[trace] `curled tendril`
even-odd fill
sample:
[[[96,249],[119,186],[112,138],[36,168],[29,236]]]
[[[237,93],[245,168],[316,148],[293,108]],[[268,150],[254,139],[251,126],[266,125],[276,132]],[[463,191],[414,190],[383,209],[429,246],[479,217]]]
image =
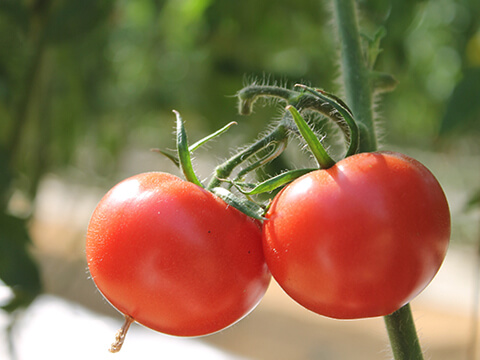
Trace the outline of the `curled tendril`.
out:
[[[335,161],[331,158],[319,140],[316,135],[310,128],[306,122],[295,107],[289,105],[286,109],[290,112],[297,126],[300,133],[305,140],[312,153],[317,161],[320,168],[328,168],[334,165]]]
[[[276,158],[281,155],[281,154],[285,149],[287,145],[286,139],[282,141],[274,141],[270,143],[267,147],[269,151],[268,153],[257,161],[251,164],[240,171],[237,175],[236,180],[242,179],[245,175],[254,170],[270,162]]]
[[[347,151],[346,156],[350,156],[356,153],[358,149],[359,143],[359,134],[360,134],[358,126],[356,122],[353,118],[351,110],[337,97],[323,91],[311,88],[301,84],[297,84],[296,87],[299,87],[310,93],[333,108],[340,115],[344,122],[338,123],[342,130],[346,130],[343,124],[347,125],[349,134],[348,138],[350,143]]]
[[[295,100],[298,96],[302,96],[299,92],[292,90],[276,86],[251,85],[244,88],[237,93],[237,96],[239,100],[239,113],[242,115],[249,115],[252,113],[254,104],[258,99],[260,97],[272,97],[281,99],[289,103]]]
[[[314,89],[300,84],[294,86],[301,89],[301,91],[292,90],[276,86],[264,85],[251,85],[244,88],[237,93],[239,101],[239,112],[243,115],[248,115],[252,113],[254,104],[259,97],[269,97],[278,98],[290,105],[294,106],[300,113],[305,110],[309,110],[320,113],[335,122],[344,134],[346,140],[349,144],[346,155],[347,156],[353,155],[358,150],[359,137],[359,133],[356,122],[354,121],[352,112],[344,102],[336,96],[319,89]]]

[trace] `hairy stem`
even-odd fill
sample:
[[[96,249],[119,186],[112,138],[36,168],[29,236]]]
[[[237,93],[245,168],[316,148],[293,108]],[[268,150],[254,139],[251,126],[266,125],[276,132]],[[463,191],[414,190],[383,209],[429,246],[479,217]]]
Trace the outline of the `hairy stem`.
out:
[[[359,124],[360,134],[360,141],[359,152],[375,151],[377,147],[377,143],[373,119],[372,94],[369,72],[361,45],[354,0],[334,0],[335,19],[337,24],[341,47],[341,61],[346,100],[352,110],[354,117]]]
[[[384,317],[385,322],[390,341],[393,354],[395,359],[400,360],[408,359],[411,360],[423,360],[422,350],[421,349],[409,303],[405,306],[393,313]]]
[[[283,142],[288,136],[286,128],[283,124],[280,124],[270,132],[267,136],[263,137],[248,147],[238,153],[223,163],[216,167],[213,177],[207,187],[210,190],[220,185],[222,180],[220,179],[226,179],[233,171],[236,167],[258,152],[264,149],[272,143]]]

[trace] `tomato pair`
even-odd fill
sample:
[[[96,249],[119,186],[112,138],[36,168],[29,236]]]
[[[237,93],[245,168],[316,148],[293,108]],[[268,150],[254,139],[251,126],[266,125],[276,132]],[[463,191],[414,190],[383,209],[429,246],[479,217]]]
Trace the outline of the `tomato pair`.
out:
[[[110,190],[97,206],[88,228],[86,250],[91,276],[102,293],[119,311],[141,324],[164,333],[183,336],[204,335],[218,331],[236,322],[253,309],[265,293],[272,274],[283,289],[297,302],[316,313],[337,318],[357,318],[386,315],[400,308],[424,289],[438,271],[447,250],[450,233],[450,214],[445,196],[435,177],[421,164],[407,156],[396,153],[362,153],[344,159],[329,169],[310,172],[285,187],[274,199],[267,213],[263,226],[199,186],[165,173],[145,173],[127,179]]]

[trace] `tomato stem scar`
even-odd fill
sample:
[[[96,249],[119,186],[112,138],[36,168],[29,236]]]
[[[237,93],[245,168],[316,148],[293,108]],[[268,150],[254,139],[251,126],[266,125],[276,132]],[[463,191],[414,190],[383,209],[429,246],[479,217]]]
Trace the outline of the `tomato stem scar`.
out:
[[[125,320],[122,326],[117,332],[115,336],[115,341],[111,346],[109,350],[111,353],[115,353],[120,351],[122,347],[127,333],[130,326],[134,321],[132,317],[128,315],[123,315],[125,316]]]

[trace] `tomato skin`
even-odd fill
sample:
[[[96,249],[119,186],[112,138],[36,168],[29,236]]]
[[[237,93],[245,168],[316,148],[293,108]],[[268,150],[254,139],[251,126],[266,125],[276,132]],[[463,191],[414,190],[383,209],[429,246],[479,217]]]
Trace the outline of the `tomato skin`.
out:
[[[390,152],[356,154],[345,159],[328,169],[311,172],[289,184],[274,198],[263,226],[263,242],[265,256],[272,275],[283,289],[297,302],[313,312],[333,318],[348,319],[382,316],[392,313],[410,301],[424,289],[433,278],[442,264],[448,247],[450,235],[450,215],[447,200],[437,180],[422,164],[402,154]]]
[[[155,330],[171,335],[184,336],[201,336],[218,331],[234,323],[250,312],[262,298],[267,288],[271,277],[265,262],[262,247],[260,225],[214,195],[198,186],[166,173],[153,172],[136,175],[116,185],[102,199],[93,213],[87,232],[86,253],[90,273],[98,288],[110,303],[121,312],[132,317],[135,321]]]

